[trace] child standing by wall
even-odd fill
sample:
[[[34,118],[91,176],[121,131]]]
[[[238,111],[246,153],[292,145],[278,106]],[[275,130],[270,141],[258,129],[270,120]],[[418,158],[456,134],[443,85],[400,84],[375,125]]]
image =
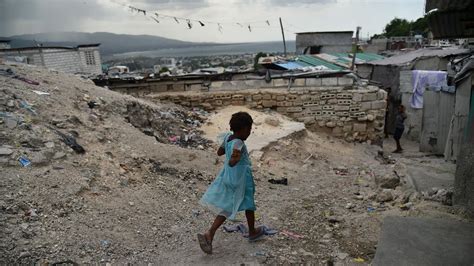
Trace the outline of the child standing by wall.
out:
[[[212,254],[212,243],[216,230],[223,224],[226,219],[234,220],[238,211],[245,211],[246,216],[249,229],[249,241],[254,241],[260,239],[264,234],[263,227],[255,228],[255,215],[254,213],[256,209],[254,200],[255,186],[252,174],[251,164],[248,152],[244,141],[250,136],[253,121],[250,115],[245,112],[233,113],[230,123],[230,128],[233,133],[226,134],[222,143],[217,152],[218,156],[225,155],[225,159],[224,166],[214,181],[210,186],[200,201],[202,205],[207,207],[217,215],[210,229],[203,234],[198,234],[198,240],[201,248],[205,253]]]
[[[401,153],[403,150],[400,144],[400,140],[403,134],[405,128],[404,121],[406,120],[407,116],[405,112],[405,108],[403,104],[398,107],[398,113],[396,117],[396,122],[395,127],[394,138],[396,142],[396,149],[393,153]]]

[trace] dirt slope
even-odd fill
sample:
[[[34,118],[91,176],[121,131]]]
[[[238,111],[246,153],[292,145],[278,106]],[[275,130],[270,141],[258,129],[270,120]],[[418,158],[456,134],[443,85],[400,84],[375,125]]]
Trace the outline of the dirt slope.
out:
[[[187,110],[177,106],[155,104],[109,91],[78,77],[29,66],[0,65],[0,69],[12,69],[16,74],[0,74],[0,237],[0,260],[1,264],[24,263],[105,263],[208,264],[336,262],[349,263],[358,258],[368,262],[373,258],[381,221],[385,215],[425,215],[428,209],[439,216],[448,215],[446,207],[439,204],[422,202],[402,184],[389,192],[395,198],[384,203],[377,199],[382,190],[375,182],[375,177],[394,174],[392,170],[402,168],[399,164],[385,164],[375,159],[378,148],[364,144],[352,144],[304,131],[280,140],[265,149],[260,160],[253,162],[257,189],[258,222],[280,230],[279,234],[249,245],[239,234],[217,233],[213,256],[203,255],[196,242],[195,234],[206,229],[212,221],[212,215],[198,205],[198,200],[221,167],[222,158],[217,158],[212,144],[201,138],[198,128],[208,115],[200,110]],[[76,141],[86,152],[78,153],[64,143],[60,134]],[[269,184],[271,178],[288,178],[289,186]],[[17,159],[21,156],[28,158],[32,164],[23,168]],[[413,203],[407,212],[398,207],[407,200]],[[39,95],[32,90],[46,92],[50,95]],[[38,81],[39,85],[28,84],[28,80]]]

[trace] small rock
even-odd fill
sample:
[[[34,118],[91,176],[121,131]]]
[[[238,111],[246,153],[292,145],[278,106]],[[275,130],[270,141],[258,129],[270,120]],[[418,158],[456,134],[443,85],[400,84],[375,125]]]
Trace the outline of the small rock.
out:
[[[355,195],[355,199],[359,200],[363,200],[365,198],[361,195],[357,195],[356,197]]]
[[[370,121],[374,121],[375,118],[374,115],[370,114],[367,115],[367,120]]]
[[[409,210],[413,205],[413,203],[409,202],[401,205],[400,204],[400,209],[403,210]]]
[[[53,142],[46,142],[45,145],[46,148],[50,148],[50,149],[55,147],[55,143]]]
[[[392,201],[393,199],[393,195],[391,190],[389,189],[384,189],[377,195],[376,200],[378,202],[385,202]]]
[[[397,175],[393,174],[389,174],[389,175],[380,176],[376,176],[375,179],[375,181],[381,188],[392,189],[396,188],[400,183],[400,179]]]
[[[347,209],[351,209],[355,207],[356,206],[352,203],[347,203],[345,207]]]
[[[10,148],[1,147],[0,150],[0,156],[11,156],[9,155],[13,154],[13,150],[9,149]]]
[[[331,128],[332,128],[336,127],[336,123],[335,123],[331,121],[326,123],[326,127]]]
[[[280,120],[278,118],[274,117],[266,117],[264,121],[266,124],[276,127],[280,125]]]
[[[9,108],[15,107],[15,104],[13,100],[9,100],[7,103],[7,107],[11,107]]]
[[[343,219],[335,216],[331,216],[327,217],[327,220],[331,223],[339,223],[343,221]]]
[[[64,152],[56,152],[53,157],[54,160],[55,158],[55,160],[64,158],[66,155]]]
[[[336,256],[341,260],[343,260],[349,256],[349,254],[341,252],[338,252]]]
[[[129,202],[130,207],[131,206],[134,206],[136,204],[133,202]]]
[[[25,251],[23,252],[21,252],[19,256],[20,259],[28,257],[32,256],[31,255],[29,252]]]

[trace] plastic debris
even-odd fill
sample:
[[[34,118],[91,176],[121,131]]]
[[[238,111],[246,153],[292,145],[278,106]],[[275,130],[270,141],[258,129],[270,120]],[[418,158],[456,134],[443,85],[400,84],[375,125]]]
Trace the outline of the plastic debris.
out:
[[[50,95],[50,93],[45,92],[36,90],[32,90],[33,92],[39,95]]]
[[[296,233],[291,232],[286,230],[284,230],[280,231],[281,234],[294,239],[301,239],[305,237],[302,235],[300,235]]]
[[[31,161],[25,156],[20,156],[18,160],[23,167],[27,167],[31,165]]]
[[[21,101],[20,102],[20,107],[25,109],[29,111],[31,113],[35,115],[37,115],[37,113],[27,101],[23,100]]]
[[[354,261],[355,262],[362,263],[366,261],[362,258],[358,257],[359,258],[355,258]]]
[[[268,182],[272,184],[275,184],[286,185],[287,187],[288,183],[288,179],[286,178],[283,178],[279,179],[269,179]]]
[[[373,207],[367,207],[367,211],[369,212],[373,212],[377,210]]]

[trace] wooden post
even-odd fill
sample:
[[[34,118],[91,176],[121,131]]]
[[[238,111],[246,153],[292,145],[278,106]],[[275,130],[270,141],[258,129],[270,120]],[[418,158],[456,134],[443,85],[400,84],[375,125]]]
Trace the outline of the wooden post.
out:
[[[286,58],[287,54],[287,51],[285,38],[284,31],[282,23],[282,20],[280,16],[279,20],[281,28],[282,35],[283,39],[284,51],[284,55]]]
[[[359,41],[359,32],[361,28],[361,27],[358,26],[356,32],[356,33],[355,50],[353,54],[352,63],[351,68],[349,69],[354,70],[355,66],[355,62],[357,50],[357,46]]]

